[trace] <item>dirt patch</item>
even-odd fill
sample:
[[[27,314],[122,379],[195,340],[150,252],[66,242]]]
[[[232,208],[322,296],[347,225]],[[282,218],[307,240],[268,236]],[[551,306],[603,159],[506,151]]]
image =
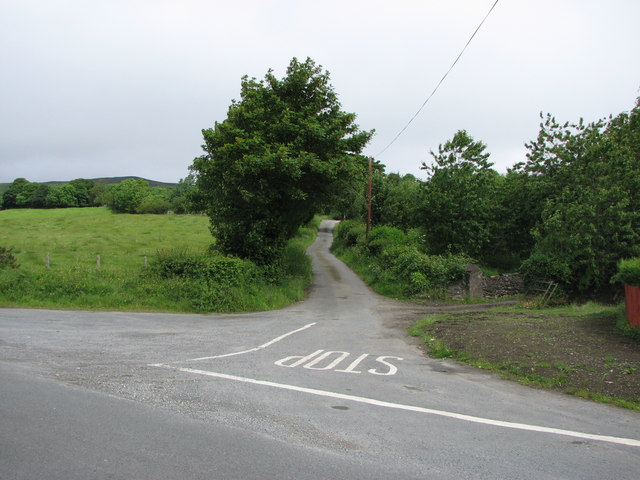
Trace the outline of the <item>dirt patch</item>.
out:
[[[487,363],[508,375],[513,375],[526,382],[575,393],[585,392],[637,402],[640,408],[640,343],[621,334],[615,327],[615,319],[610,317],[553,315],[519,312],[482,312],[478,313],[452,313],[444,320],[437,321],[425,328],[426,335],[438,339],[449,348],[455,350],[460,358],[479,365]]]

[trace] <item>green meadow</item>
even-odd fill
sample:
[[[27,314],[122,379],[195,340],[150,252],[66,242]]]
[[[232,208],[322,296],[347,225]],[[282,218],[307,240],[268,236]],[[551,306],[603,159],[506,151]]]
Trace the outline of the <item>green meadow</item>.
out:
[[[91,208],[61,209],[17,209],[0,211],[0,245],[13,248],[19,264],[31,272],[45,265],[46,254],[50,255],[51,268],[79,266],[95,266],[97,254],[101,257],[101,268],[123,270],[143,265],[145,255],[150,259],[160,250],[182,247],[200,249],[205,249],[214,241],[208,229],[208,217],[191,215],[147,215],[113,214],[105,207]]]
[[[115,214],[104,207],[48,210],[20,209],[0,211],[0,246],[12,248],[20,268],[0,270],[0,307],[19,307],[133,311],[212,312],[257,311],[279,308],[303,298],[311,276],[309,261],[303,253],[315,236],[314,227],[301,228],[298,237],[290,242],[275,275],[272,268],[266,275],[257,274],[221,284],[206,278],[156,275],[153,267],[159,256],[182,255],[187,251],[192,256],[209,257],[207,251],[214,240],[209,231],[209,217],[197,215],[139,215]],[[49,267],[45,264],[49,256]]]

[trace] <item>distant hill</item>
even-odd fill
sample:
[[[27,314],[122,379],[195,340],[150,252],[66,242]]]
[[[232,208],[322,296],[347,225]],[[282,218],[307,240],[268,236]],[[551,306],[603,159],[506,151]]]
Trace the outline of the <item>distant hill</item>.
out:
[[[116,184],[128,179],[141,179],[147,181],[150,187],[165,187],[172,188],[178,185],[175,183],[169,183],[156,181],[134,176],[125,176],[123,177],[106,177],[87,179],[97,183],[108,184]],[[36,182],[34,183],[40,183],[50,185],[62,185],[70,182],[72,180],[67,180],[65,181],[58,181]],[[0,183],[0,194],[7,190],[11,183]]]

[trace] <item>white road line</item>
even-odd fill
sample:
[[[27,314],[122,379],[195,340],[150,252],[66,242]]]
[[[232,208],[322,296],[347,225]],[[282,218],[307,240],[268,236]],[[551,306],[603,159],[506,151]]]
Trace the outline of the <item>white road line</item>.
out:
[[[254,348],[243,351],[213,356],[203,357],[186,360],[172,363],[182,363],[190,361],[199,361],[215,359],[233,356],[240,355],[257,351],[268,347],[280,341],[289,336],[309,328],[318,322],[313,322],[302,327],[298,329],[291,331],[273,339],[266,343]]]
[[[634,439],[592,434],[541,426],[502,421],[438,410],[389,402],[363,397],[279,383],[268,381],[236,376],[220,373],[188,368],[175,368],[168,365],[156,364],[150,366],[173,369],[187,373],[195,374],[258,385],[266,386],[320,396],[350,401],[383,407],[409,411],[445,417],[463,421],[494,426],[542,433],[559,435],[636,447],[640,447],[640,440]]]

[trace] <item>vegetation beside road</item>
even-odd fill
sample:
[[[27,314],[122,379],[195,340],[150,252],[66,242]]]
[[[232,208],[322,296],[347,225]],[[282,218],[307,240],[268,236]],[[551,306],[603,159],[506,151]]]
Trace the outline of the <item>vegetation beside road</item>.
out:
[[[331,248],[334,253],[359,275],[378,293],[396,298],[444,298],[446,285],[463,277],[465,265],[471,262],[470,258],[462,254],[430,255],[425,252],[418,231],[412,231],[405,233],[400,229],[387,226],[374,227],[365,239],[365,224],[353,221],[345,221],[338,224],[334,233],[334,241]]]
[[[347,221],[337,231],[334,252],[379,293],[400,298],[438,298],[448,281],[456,279],[456,268],[446,273],[450,258],[466,258],[495,273],[520,271],[528,289],[553,281],[555,295],[568,301],[594,299],[610,302],[620,301],[620,282],[638,283],[640,244],[640,98],[629,112],[594,122],[560,123],[552,115],[542,115],[538,136],[527,144],[527,157],[502,174],[494,170],[486,145],[461,129],[431,154],[433,161],[422,163],[428,179],[422,181],[410,175],[386,174],[382,165],[376,165],[372,181],[372,226],[368,241],[364,237],[364,219],[368,217],[365,185],[345,197],[340,217],[360,220],[359,225]],[[620,308],[589,304],[585,307],[559,307],[555,310],[518,309],[479,314],[450,314],[430,318],[412,327],[410,334],[422,336],[430,355],[451,358],[495,371],[528,384],[548,387],[637,409],[640,405],[638,329],[628,326]]]
[[[562,123],[550,115],[542,115],[538,136],[526,143],[527,154],[503,174],[495,170],[486,144],[473,138],[466,130],[460,130],[431,153],[431,160],[421,164],[427,178],[423,181],[411,175],[385,174],[383,165],[375,164],[372,183],[372,225],[394,227],[419,238],[421,251],[430,255],[462,254],[473,258],[477,264],[503,271],[520,271],[529,287],[542,282],[553,281],[559,286],[558,291],[569,297],[612,300],[619,291],[619,286],[610,283],[620,260],[640,256],[640,98],[632,109],[609,118],[589,123],[583,121]],[[367,185],[364,181],[359,189],[345,191],[338,212],[341,218],[363,220],[367,217]]]
[[[19,268],[0,269],[0,306],[135,311],[197,312],[229,312],[277,309],[303,298],[311,279],[311,268],[305,250],[315,237],[319,219],[300,229],[297,236],[289,242],[278,262],[268,267],[257,267],[250,262],[218,254],[210,249],[212,238],[208,229],[208,217],[193,215],[137,215],[115,214],[103,208],[35,210],[25,209],[0,211],[0,245],[11,247]],[[219,275],[189,275],[182,272],[160,273],[159,261],[183,260],[190,257],[191,267],[200,268],[204,264],[214,265]],[[238,268],[252,272],[246,275],[225,275],[224,272],[236,273]],[[46,253],[50,253],[50,268],[45,265]],[[149,263],[145,269],[144,256]]]
[[[421,320],[409,328],[409,334],[420,338],[429,355],[436,358],[451,358],[470,365],[495,372],[506,378],[531,386],[552,389],[590,399],[640,411],[640,339],[626,327],[623,306],[608,306],[589,303],[579,306],[574,305],[535,310],[524,306],[491,309],[480,313],[447,313],[435,315]],[[625,335],[624,330],[632,335]]]

